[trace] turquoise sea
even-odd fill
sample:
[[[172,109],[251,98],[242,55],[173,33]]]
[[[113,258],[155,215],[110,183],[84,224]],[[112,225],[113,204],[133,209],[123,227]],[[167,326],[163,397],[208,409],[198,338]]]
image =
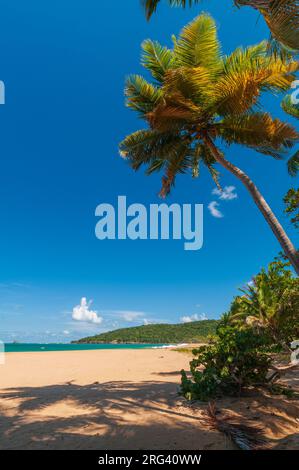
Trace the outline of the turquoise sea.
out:
[[[38,352],[61,351],[87,350],[110,349],[145,349],[150,348],[163,347],[163,345],[155,344],[56,344],[52,343],[48,344],[12,343],[6,343],[4,347],[5,347],[5,352]]]

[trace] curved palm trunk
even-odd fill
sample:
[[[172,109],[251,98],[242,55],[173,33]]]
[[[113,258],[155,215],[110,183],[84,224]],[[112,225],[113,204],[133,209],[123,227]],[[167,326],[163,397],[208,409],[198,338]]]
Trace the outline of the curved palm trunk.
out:
[[[225,159],[214,144],[210,137],[206,136],[204,140],[211,153],[217,162],[237,177],[245,186],[250,193],[254,201],[262,213],[281,246],[285,254],[291,263],[298,275],[299,275],[299,254],[285,232],[282,226],[261,194],[249,177],[241,170]]]

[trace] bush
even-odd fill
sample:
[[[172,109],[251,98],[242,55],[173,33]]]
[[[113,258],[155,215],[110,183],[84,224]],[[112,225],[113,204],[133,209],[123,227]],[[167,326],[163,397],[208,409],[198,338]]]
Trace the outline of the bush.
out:
[[[223,322],[219,327],[217,333],[218,337],[210,344],[193,351],[195,357],[190,363],[191,378],[188,378],[186,372],[182,370],[181,393],[188,399],[194,399],[207,400],[211,398],[215,398],[224,394],[229,395],[241,394],[243,388],[252,385],[259,385],[267,383],[267,374],[271,365],[272,359],[268,352],[269,342],[268,338],[264,335],[258,335],[253,329],[249,328],[240,329]],[[203,370],[198,370],[200,366]]]

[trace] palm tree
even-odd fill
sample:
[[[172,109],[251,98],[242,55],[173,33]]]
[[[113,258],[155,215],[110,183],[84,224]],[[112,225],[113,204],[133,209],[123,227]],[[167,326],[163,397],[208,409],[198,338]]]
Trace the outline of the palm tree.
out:
[[[233,0],[233,3],[238,7],[249,6],[260,12],[263,16],[271,32],[272,37],[283,46],[294,51],[299,51],[299,0]],[[156,10],[160,0],[142,0],[146,11],[148,20]],[[201,0],[168,0],[168,3],[172,6],[180,6],[184,8],[188,5],[191,6],[200,3]]]
[[[199,16],[184,28],[179,37],[174,39],[174,45],[172,50],[163,47],[157,42],[146,40],[142,46],[143,51],[142,62],[144,66],[152,75],[155,83],[150,83],[141,76],[135,75],[129,77],[126,84],[127,105],[138,113],[147,123],[149,127],[127,136],[120,145],[120,153],[130,164],[136,170],[144,164],[148,166],[147,175],[164,168],[165,174],[162,179],[161,197],[165,197],[169,192],[178,173],[185,173],[190,170],[194,177],[198,176],[200,163],[206,165],[218,186],[218,173],[214,166],[216,162],[235,175],[245,186],[268,223],[295,270],[299,275],[299,255],[267,203],[249,176],[225,158],[218,146],[218,140],[228,144],[240,144],[277,159],[296,142],[299,136],[293,127],[274,118],[268,113],[256,110],[261,91],[286,91],[294,79],[294,73],[299,66],[297,62],[267,55],[267,44],[263,42],[257,45],[244,49],[240,47],[228,56],[223,56],[220,51],[215,22],[209,15],[205,14]]]
[[[275,341],[279,341],[287,344],[296,339],[299,331],[298,317],[299,305],[299,278],[293,278],[291,272],[286,267],[285,263],[278,261],[270,264],[267,271],[264,268],[243,291],[243,295],[235,298],[228,315],[228,319],[231,324],[244,322],[247,324],[269,332]]]

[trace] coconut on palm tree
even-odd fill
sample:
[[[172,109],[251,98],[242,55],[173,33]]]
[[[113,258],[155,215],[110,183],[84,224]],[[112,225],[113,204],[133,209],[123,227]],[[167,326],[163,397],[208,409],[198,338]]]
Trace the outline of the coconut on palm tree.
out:
[[[245,186],[256,204],[261,211],[295,270],[299,275],[299,258],[298,253],[267,203],[249,176],[225,158],[219,146],[221,142],[228,144],[240,144],[277,159],[281,158],[284,152],[292,147],[298,138],[298,134],[293,127],[273,117],[268,113],[256,110],[261,92],[266,91],[286,91],[294,79],[294,73],[298,68],[297,62],[267,55],[267,46],[265,42],[245,49],[239,47],[229,57],[221,54],[215,22],[209,15],[202,14],[184,28],[178,38],[174,38],[174,45],[171,50],[147,39],[142,46],[143,51],[142,62],[153,78],[153,83],[146,81],[142,76],[134,75],[128,78],[126,85],[127,104],[143,118],[148,126],[126,137],[120,145],[121,155],[129,161],[133,169],[138,170],[143,164],[147,165],[147,174],[164,169],[161,196],[166,196],[173,185],[177,174],[191,171],[195,178],[199,173],[199,166],[202,162],[210,171],[214,181],[218,184],[218,173],[215,167],[216,162],[237,177]]]
[[[273,38],[284,47],[293,51],[299,51],[299,0],[233,0],[233,3],[238,7],[249,6],[260,12],[263,16],[269,28]],[[146,11],[148,20],[156,10],[160,0],[142,0]],[[168,0],[168,3],[172,6],[180,6],[184,8],[188,5],[190,6],[198,4],[202,0]]]

